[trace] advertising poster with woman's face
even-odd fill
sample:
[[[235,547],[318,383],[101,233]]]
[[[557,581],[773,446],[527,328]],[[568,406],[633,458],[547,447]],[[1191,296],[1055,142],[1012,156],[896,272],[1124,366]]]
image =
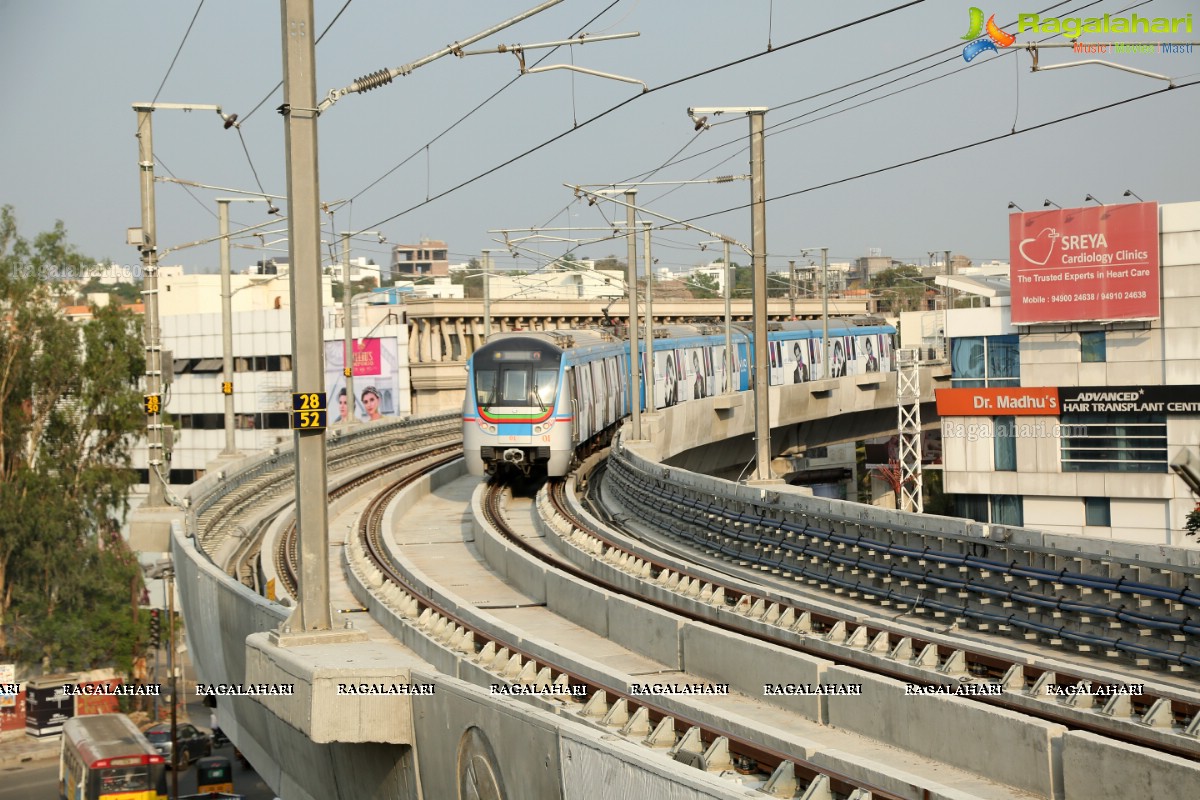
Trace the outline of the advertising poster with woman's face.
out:
[[[690,388],[690,395],[692,399],[699,399],[707,396],[707,391],[703,366],[703,356],[701,348],[691,348],[685,354],[686,375],[685,382]]]
[[[660,408],[675,405],[679,400],[678,390],[679,386],[678,377],[679,373],[674,351],[656,351],[654,355],[655,367],[655,396],[656,406]]]
[[[397,394],[397,381],[398,359],[395,339],[354,340],[354,383],[355,397],[349,397],[344,373],[345,351],[343,342],[325,341],[325,385],[328,407],[328,418],[331,425],[349,421],[351,415],[358,421],[373,421],[398,415],[402,403]]]

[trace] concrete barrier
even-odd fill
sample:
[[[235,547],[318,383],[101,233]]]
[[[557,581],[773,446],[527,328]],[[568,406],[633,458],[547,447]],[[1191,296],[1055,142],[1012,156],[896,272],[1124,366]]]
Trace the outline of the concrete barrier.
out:
[[[681,630],[682,670],[711,680],[730,683],[731,689],[755,698],[762,697],[763,702],[801,715],[816,722],[825,722],[822,697],[818,695],[788,694],[765,694],[764,685],[817,685],[823,682],[825,669],[831,666],[830,662],[812,658],[771,644],[756,642],[736,634],[689,622]]]
[[[1114,741],[1091,733],[1072,731],[1064,737],[1062,747],[1064,796],[1069,800],[1084,798],[1088,800],[1126,800],[1130,798],[1143,798],[1147,800],[1194,800],[1200,793],[1200,764],[1170,755]]]
[[[830,696],[827,703],[829,725],[850,730],[1045,797],[1062,797],[1059,752],[1066,728],[1002,709],[990,707],[962,698],[943,695],[907,695],[904,683],[855,669],[835,666],[824,671],[825,682],[863,685],[863,696]]]

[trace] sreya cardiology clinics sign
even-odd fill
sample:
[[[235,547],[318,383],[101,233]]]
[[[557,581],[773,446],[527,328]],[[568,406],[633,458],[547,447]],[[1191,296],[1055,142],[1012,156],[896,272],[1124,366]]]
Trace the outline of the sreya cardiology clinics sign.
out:
[[[1010,238],[1012,322],[1018,324],[1154,319],[1160,317],[1158,203],[1125,204],[1010,214]]]
[[[1062,414],[1138,413],[1145,414],[1200,414],[1200,387],[1188,385],[1161,386],[957,388],[935,390],[938,416],[1058,416]]]

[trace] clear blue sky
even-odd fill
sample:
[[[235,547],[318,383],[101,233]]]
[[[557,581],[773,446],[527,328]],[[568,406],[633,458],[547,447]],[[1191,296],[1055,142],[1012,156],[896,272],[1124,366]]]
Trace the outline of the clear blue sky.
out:
[[[1026,52],[985,53],[960,72],[970,2],[932,0],[794,47],[781,46],[902,3],[898,2],[819,3],[760,0],[621,0],[587,25],[609,2],[568,0],[475,46],[565,39],[581,27],[593,34],[640,31],[640,38],[558,50],[545,63],[569,63],[637,78],[654,87],[766,50],[771,54],[645,95],[503,169],[424,206],[408,209],[640,93],[640,87],[560,71],[523,77],[425,150],[427,144],[518,74],[513,55],[444,58],[371,93],[347,96],[320,118],[320,194],[329,201],[357,197],[336,213],[336,229],[379,227],[391,242],[445,239],[456,262],[492,246],[488,229],[539,226],[604,226],[618,211],[573,203],[562,183],[610,183],[654,170],[675,154],[697,157],[660,169],[652,181],[749,172],[745,117],[694,135],[687,107],[767,105],[767,196],[776,197],[1037,124],[1164,88],[1165,83],[1097,66],[1032,74]],[[768,206],[768,248],[773,269],[808,246],[829,246],[834,260],[849,260],[875,248],[899,258],[926,259],[929,250],[951,249],[979,260],[1008,258],[1006,207],[1010,200],[1031,211],[1047,197],[1064,206],[1081,205],[1087,192],[1114,204],[1126,188],[1160,204],[1200,199],[1200,163],[1194,143],[1200,124],[1200,87],[1177,90],[944,157],[772,202]],[[0,71],[7,77],[0,140],[0,203],[13,204],[27,236],[63,219],[74,242],[88,255],[132,264],[137,252],[124,244],[126,228],[140,224],[133,102],[152,100],[197,9],[198,0],[93,2],[0,0]],[[281,77],[279,3],[206,0],[158,100],[216,104],[245,118]],[[317,48],[319,96],[374,70],[406,63],[534,5],[535,1],[397,3],[392,0],[353,0]],[[253,190],[256,183],[236,132],[223,130],[212,112],[156,112],[155,155],[180,179]],[[225,194],[158,184],[160,248],[216,235],[215,198]],[[242,133],[266,192],[285,193],[281,91],[245,121]],[[1017,12],[1178,17],[1200,9],[1183,0],[1068,2],[985,6],[1014,34]],[[750,186],[733,184],[644,188],[639,200],[669,216],[688,219],[746,203]],[[1200,47],[1191,55],[1116,55],[1111,60],[1190,81],[1200,80]],[[665,230],[654,237],[660,266],[685,267],[707,259],[693,233]],[[698,224],[749,242],[748,209],[696,220]],[[163,263],[215,271],[219,254],[213,244],[165,256]],[[816,109],[942,59],[947,63],[823,111]],[[830,113],[943,74],[947,77],[821,120]],[[235,224],[264,221],[261,204],[234,206]],[[623,241],[580,248],[581,256],[625,255]],[[849,88],[836,87],[938,52],[942,55]],[[318,31],[342,8],[344,0],[316,2]],[[1063,50],[1043,52],[1043,64],[1083,59]],[[385,260],[385,247],[364,243],[354,253]],[[243,268],[262,254],[235,249],[234,268]],[[534,268],[538,262],[525,256],[518,262],[497,258],[498,267]],[[416,152],[413,159],[368,190],[369,184]],[[1156,38],[1088,35],[1087,40]],[[1198,32],[1167,40],[1200,40]],[[562,243],[542,247],[561,255]]]

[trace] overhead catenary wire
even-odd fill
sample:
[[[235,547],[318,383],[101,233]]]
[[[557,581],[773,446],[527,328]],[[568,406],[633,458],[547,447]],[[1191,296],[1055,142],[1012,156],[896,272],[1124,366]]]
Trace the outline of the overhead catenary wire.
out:
[[[572,127],[508,159],[425,200],[370,225],[362,230],[377,228],[494,173],[544,148],[630,104],[649,95],[728,68],[752,61],[794,46],[855,27],[921,4],[927,0],[910,0],[905,3],[793,40],[770,51],[761,51],[675,79],[643,91],[600,112]]]
[[[386,171],[379,177],[353,195],[350,200],[356,199],[401,168],[423,151],[449,133],[477,112],[518,81],[521,76],[517,75],[472,108],[403,160]],[[613,0],[611,3],[577,29],[571,36],[576,36],[583,32],[587,26],[593,23],[621,1]],[[539,65],[556,52],[558,48],[553,48],[534,62],[534,66]]]

